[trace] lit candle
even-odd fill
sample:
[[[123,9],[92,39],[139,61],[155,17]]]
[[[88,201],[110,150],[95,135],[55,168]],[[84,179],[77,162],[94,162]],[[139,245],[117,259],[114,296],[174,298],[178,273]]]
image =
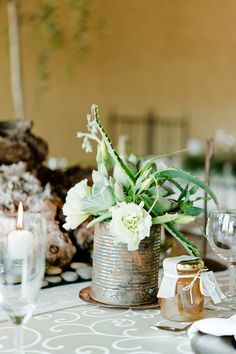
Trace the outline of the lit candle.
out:
[[[9,233],[8,238],[8,254],[11,259],[24,260],[22,259],[26,258],[30,248],[33,237],[32,233],[26,230],[23,230],[23,206],[21,202],[19,203],[16,230],[13,231]]]

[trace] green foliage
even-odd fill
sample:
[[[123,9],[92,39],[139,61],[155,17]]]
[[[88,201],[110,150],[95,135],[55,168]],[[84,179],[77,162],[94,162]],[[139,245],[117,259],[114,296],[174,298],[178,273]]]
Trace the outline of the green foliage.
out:
[[[218,204],[217,199],[214,193],[210,188],[210,187],[196,177],[187,172],[182,170],[171,169],[167,169],[165,170],[156,172],[156,175],[155,173],[156,178],[165,177],[170,179],[173,180],[173,178],[181,179],[192,183],[198,187],[199,187],[209,194],[216,204],[217,206]]]
[[[99,215],[108,214],[109,209],[115,204],[115,198],[113,186],[111,184],[112,180],[108,176],[106,169],[103,173],[99,171],[93,171],[92,178],[93,179],[92,196],[88,197],[82,199],[82,211],[88,213],[92,215]]]
[[[32,38],[37,43],[38,51],[36,67],[36,75],[37,91],[40,97],[48,85],[50,80],[50,62],[52,62],[53,54],[57,51],[62,50],[67,56],[68,68],[73,68],[78,62],[87,58],[90,48],[90,38],[89,34],[96,31],[102,33],[106,25],[105,20],[93,15],[93,0],[33,0],[32,2],[25,0],[16,0],[20,27],[27,26],[31,28]],[[7,6],[8,0],[0,0],[0,6]]]
[[[63,49],[67,54],[69,53],[74,62],[84,59],[87,56],[89,49],[88,41],[85,40],[86,36],[90,29],[89,24],[91,20],[91,0],[76,1],[42,0],[38,0],[38,4],[37,15],[29,14],[25,13],[25,17],[30,16],[33,20],[33,24],[38,34],[38,40],[42,43],[40,52],[38,58],[38,68],[37,72],[38,82],[38,87],[44,89],[50,78],[49,64],[54,52]],[[67,15],[67,20],[64,24],[60,19],[60,14],[63,10],[63,7]]]
[[[82,210],[95,216],[96,218],[90,225],[111,218],[111,208],[122,202],[131,203],[142,204],[148,213],[151,215],[153,224],[161,224],[174,237],[180,242],[191,255],[198,256],[199,252],[196,246],[176,228],[176,224],[185,224],[194,221],[196,217],[204,210],[194,205],[196,201],[203,198],[195,195],[200,188],[208,194],[207,198],[212,198],[217,205],[217,200],[213,191],[203,182],[186,171],[167,168],[158,171],[155,157],[143,163],[132,156],[132,163],[131,165],[128,158],[122,159],[115,150],[107,134],[101,125],[99,111],[97,106],[93,105],[91,111],[90,123],[92,127],[89,134],[79,133],[79,137],[90,138],[98,142],[98,152],[97,156],[98,166],[98,171],[93,171],[93,179],[92,196],[82,200],[83,205]],[[112,177],[110,169],[113,165],[113,172]]]
[[[175,227],[172,222],[168,222],[164,224],[165,229],[180,242],[183,246],[188,252],[191,256],[198,257],[200,256],[200,253],[196,245],[192,242],[186,237],[177,229]]]
[[[94,104],[92,107],[92,115],[94,118],[97,124],[98,131],[99,131],[101,135],[103,140],[105,143],[110,154],[113,159],[115,164],[118,164],[122,172],[126,175],[132,185],[134,183],[136,179],[135,177],[128,167],[119,156],[113,146],[108,136],[101,125],[100,121],[100,117],[98,107]]]

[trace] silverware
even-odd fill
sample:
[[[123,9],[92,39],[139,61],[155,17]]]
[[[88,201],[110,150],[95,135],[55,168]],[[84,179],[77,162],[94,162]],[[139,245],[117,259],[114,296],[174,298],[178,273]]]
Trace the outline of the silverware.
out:
[[[193,323],[189,323],[185,325],[180,327],[181,326],[175,326],[174,324],[172,325],[153,325],[149,327],[156,330],[158,330],[159,329],[168,331],[177,332],[182,332],[187,330],[192,324]]]

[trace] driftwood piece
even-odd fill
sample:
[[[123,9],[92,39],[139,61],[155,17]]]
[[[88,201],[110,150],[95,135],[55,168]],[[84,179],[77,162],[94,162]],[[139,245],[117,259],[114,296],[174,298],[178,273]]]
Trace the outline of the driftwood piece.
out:
[[[28,120],[14,119],[15,120],[0,121],[0,135],[2,136],[9,137],[9,139],[14,138],[17,140],[18,139],[22,139],[25,134],[30,132],[32,130],[33,124],[32,122]]]
[[[18,120],[0,121],[0,164],[9,164],[16,163],[22,161],[26,162],[29,169],[33,169],[40,164],[46,159],[48,152],[48,146],[46,142],[42,139],[32,134],[31,131],[33,125],[31,121],[16,119]]]
[[[51,186],[52,194],[59,197],[64,201],[67,193],[70,188],[83,179],[88,178],[88,184],[91,185],[92,181],[91,177],[92,175],[92,168],[82,168],[78,166],[71,167],[64,171],[60,170],[51,170],[45,166],[42,165],[37,168],[36,173],[37,177],[41,182],[44,187],[49,182]]]

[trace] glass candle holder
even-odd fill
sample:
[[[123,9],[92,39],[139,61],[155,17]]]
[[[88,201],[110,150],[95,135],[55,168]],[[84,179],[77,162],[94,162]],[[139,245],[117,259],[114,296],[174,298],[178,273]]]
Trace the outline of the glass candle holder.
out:
[[[1,304],[11,321],[15,326],[15,332],[13,344],[13,352],[19,354],[24,354],[23,333],[23,326],[31,316],[35,308],[36,299],[40,289],[45,267],[46,224],[41,214],[26,214],[23,221],[23,209],[21,206],[22,214],[20,218],[20,207],[19,209],[18,218],[14,215],[13,217],[3,216],[0,217],[0,288]]]

